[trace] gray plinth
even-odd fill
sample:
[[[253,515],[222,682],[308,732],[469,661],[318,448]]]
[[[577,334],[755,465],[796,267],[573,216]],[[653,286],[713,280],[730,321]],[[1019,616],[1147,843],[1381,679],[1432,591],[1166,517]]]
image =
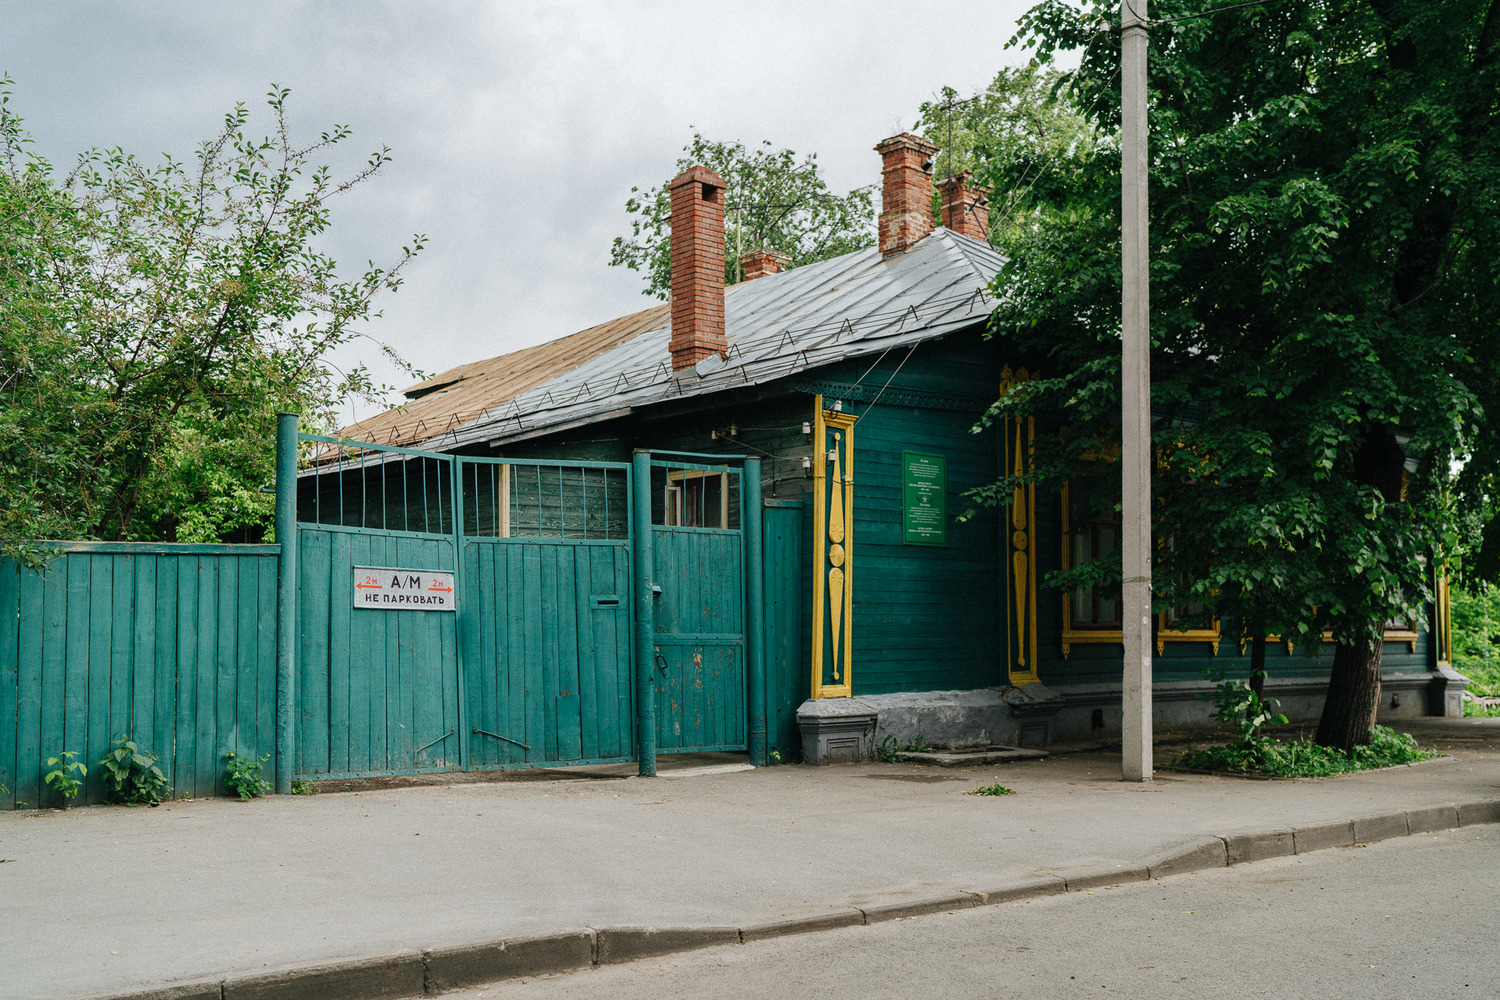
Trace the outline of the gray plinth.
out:
[[[1449,663],[1439,663],[1429,682],[1428,697],[1428,714],[1435,716],[1460,717],[1463,715],[1463,703],[1464,691],[1469,685],[1471,679],[1459,673]]]
[[[1037,748],[1047,746],[1051,741],[1051,720],[1064,706],[1066,700],[1040,683],[1032,683],[1007,689],[1001,697],[1010,707],[1011,713],[1016,722],[1018,732],[1017,745],[1026,748]]]
[[[849,698],[808,700],[799,707],[797,719],[802,738],[804,762],[813,765],[862,762],[874,759],[874,735],[878,713]]]

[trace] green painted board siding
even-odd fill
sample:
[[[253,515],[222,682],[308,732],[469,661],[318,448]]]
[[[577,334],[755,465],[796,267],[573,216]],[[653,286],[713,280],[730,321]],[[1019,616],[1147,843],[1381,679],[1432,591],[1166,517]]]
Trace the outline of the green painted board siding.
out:
[[[128,733],[144,748],[157,754],[177,796],[205,797],[223,794],[224,755],[231,751],[257,756],[274,753],[273,708],[274,693],[277,558],[273,547],[63,544],[57,557],[40,573],[0,560],[0,614],[8,627],[0,635],[0,785],[0,808],[61,805],[43,784],[44,760],[65,750],[76,750],[92,770],[77,804],[104,802],[102,776],[94,766],[114,739]]]
[[[996,478],[993,436],[971,433],[974,415],[882,405],[848,405],[845,410],[861,417],[855,429],[853,555],[853,674],[855,694],[975,688],[1001,684],[1004,674],[1000,661],[997,515],[985,509],[961,524],[952,515],[965,509],[962,493]],[[902,515],[902,452],[906,447],[944,456],[947,467],[947,505],[950,513],[946,547],[904,545]]]

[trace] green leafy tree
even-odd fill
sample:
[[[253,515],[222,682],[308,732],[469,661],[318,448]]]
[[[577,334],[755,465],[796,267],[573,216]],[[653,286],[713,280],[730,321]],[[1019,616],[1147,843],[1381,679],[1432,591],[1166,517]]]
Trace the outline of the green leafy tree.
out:
[[[991,242],[998,244],[1016,239],[1024,228],[1035,224],[1048,199],[1043,196],[1063,188],[1091,155],[1096,140],[1095,125],[1064,95],[1059,94],[1067,80],[1061,71],[1032,62],[1023,67],[1004,67],[984,91],[964,99],[951,87],[943,87],[938,100],[922,103],[914,131],[940,147],[933,174],[940,179],[973,170],[976,183],[992,185],[989,222]],[[940,222],[940,193],[934,191],[934,219]]]
[[[706,139],[695,132],[678,163],[679,172],[695,164],[710,167],[726,181],[726,285],[740,281],[739,255],[764,246],[790,256],[793,267],[874,246],[874,186],[856,188],[841,196],[831,193],[821,175],[813,153],[803,157],[788,149],[775,149],[768,140],[754,148]],[[618,237],[613,241],[610,263],[647,273],[646,295],[666,299],[670,284],[670,193],[665,183],[644,192],[634,186],[625,208],[633,216],[631,237]]]
[[[1430,595],[1431,559],[1452,550],[1463,518],[1499,468],[1500,347],[1492,332],[1500,307],[1500,259],[1492,252],[1500,226],[1500,130],[1497,113],[1500,1],[1296,0],[1210,12],[1180,0],[1151,4],[1150,173],[1155,537],[1162,542],[1154,579],[1159,607],[1194,605],[1255,637],[1271,632],[1315,646],[1326,628],[1337,642],[1318,742],[1346,749],[1368,740],[1379,702],[1382,623],[1419,614]],[[1050,414],[1056,428],[1039,447],[1035,479],[1056,485],[1072,474],[1081,456],[1108,454],[1119,442],[1119,35],[1098,28],[1118,13],[1110,3],[1047,1],[1024,17],[1018,40],[1045,64],[1064,49],[1083,52],[1065,91],[1102,136],[1083,166],[1055,189],[1030,188],[1043,224],[1013,234],[993,328],[1050,376],[1011,392],[991,414]],[[1023,188],[1024,176],[1002,160],[996,179]],[[1449,482],[1454,459],[1467,460],[1458,482]]]
[[[329,363],[330,351],[362,334],[378,293],[397,289],[402,268],[422,246],[418,236],[392,267],[370,266],[348,279],[316,244],[329,225],[332,199],[377,174],[390,157],[381,149],[355,175],[338,180],[318,159],[350,135],[340,126],[303,145],[291,139],[284,89],[271,90],[272,137],[252,137],[249,112],[242,104],[226,115],[220,132],[185,163],[167,157],[154,167],[119,149],[89,151],[61,181],[31,149],[5,80],[0,104],[0,552],[37,558],[27,539],[60,538],[211,540],[258,535],[272,518],[272,499],[258,488],[272,478],[275,412],[288,409],[329,424],[333,407],[350,394],[377,393],[363,368],[339,375]]]

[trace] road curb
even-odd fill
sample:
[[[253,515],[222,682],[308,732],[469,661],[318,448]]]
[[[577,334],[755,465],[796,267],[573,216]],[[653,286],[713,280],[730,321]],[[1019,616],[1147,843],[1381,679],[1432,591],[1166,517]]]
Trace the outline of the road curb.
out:
[[[1138,863],[1128,862],[1003,883],[988,889],[962,889],[932,897],[903,898],[741,926],[621,926],[574,929],[551,934],[398,952],[388,955],[290,966],[231,977],[206,977],[134,991],[89,994],[84,1000],[299,1000],[310,995],[325,1000],[370,1000],[435,995],[453,989],[512,978],[527,978],[690,951],[1012,902],[1019,902],[1339,847],[1351,847],[1396,837],[1500,822],[1500,799],[1482,799],[1370,814],[1317,824],[1199,837]]]

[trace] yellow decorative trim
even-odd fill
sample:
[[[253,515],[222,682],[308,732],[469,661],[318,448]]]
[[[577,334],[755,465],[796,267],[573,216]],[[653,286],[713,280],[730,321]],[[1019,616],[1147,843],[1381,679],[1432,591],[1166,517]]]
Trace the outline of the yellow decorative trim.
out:
[[[1008,636],[1006,666],[1009,682],[1017,686],[1038,681],[1037,668],[1038,658],[1036,524],[1036,491],[1034,483],[1016,489],[1007,511],[1008,527],[1005,608]],[[1021,476],[1030,471],[1034,444],[1034,417],[1007,419],[1000,428],[1004,444],[1004,469],[1014,476]],[[1008,366],[1002,368],[999,391],[1002,397],[1017,383],[1031,380],[1035,376],[1024,368],[1014,371]]]
[[[1165,614],[1157,615],[1157,651],[1159,656],[1164,653],[1165,644],[1169,642],[1205,642],[1209,644],[1214,656],[1218,656],[1219,646],[1222,638],[1220,624],[1216,619],[1211,629],[1190,629],[1185,632],[1169,625]]]
[[[1451,640],[1451,599],[1446,561],[1440,566],[1435,568],[1434,605],[1434,640],[1436,644],[1436,659],[1439,664],[1447,665],[1451,664],[1452,649]]]
[[[846,697],[852,696],[852,566],[854,416],[823,409],[821,394],[815,398],[814,455],[814,525],[811,692],[813,698]],[[825,456],[832,452],[832,479]],[[824,656],[824,637],[832,657]]]

